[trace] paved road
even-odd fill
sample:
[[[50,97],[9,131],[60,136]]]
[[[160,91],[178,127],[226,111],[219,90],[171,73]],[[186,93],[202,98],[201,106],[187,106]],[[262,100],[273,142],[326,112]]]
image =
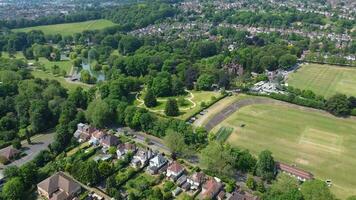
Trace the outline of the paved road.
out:
[[[205,129],[208,131],[210,131],[216,126],[235,112],[239,109],[245,106],[256,104],[275,103],[275,101],[271,99],[263,98],[250,98],[246,99],[240,100],[231,104],[218,113],[205,125]]]
[[[26,150],[22,151],[27,155],[23,157],[22,158],[15,161],[4,167],[11,166],[21,166],[26,163],[30,161],[35,158],[36,155],[41,151],[47,149],[49,144],[53,142],[54,138],[54,132],[51,133],[38,135],[32,137],[31,140],[32,144],[28,144],[26,140],[21,142],[22,144],[22,148]]]

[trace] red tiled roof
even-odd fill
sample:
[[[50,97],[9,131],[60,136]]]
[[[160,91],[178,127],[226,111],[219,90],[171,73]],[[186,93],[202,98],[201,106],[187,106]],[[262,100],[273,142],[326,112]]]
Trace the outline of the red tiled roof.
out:
[[[280,170],[294,175],[300,177],[304,179],[313,179],[314,177],[312,173],[305,171],[301,169],[296,168],[289,165],[277,162],[276,165],[278,170]]]
[[[174,161],[168,168],[167,170],[177,173],[178,173],[184,170],[184,169],[178,162]]]
[[[205,190],[203,194],[202,194],[204,197],[211,198],[215,196],[220,190],[222,186],[222,183],[221,183],[217,181],[213,178],[209,178],[209,179],[203,186],[203,190]]]

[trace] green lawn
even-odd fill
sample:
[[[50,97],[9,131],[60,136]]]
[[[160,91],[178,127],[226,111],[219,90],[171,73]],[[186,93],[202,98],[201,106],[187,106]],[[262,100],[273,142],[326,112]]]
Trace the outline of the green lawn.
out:
[[[288,85],[298,88],[303,89],[308,89],[313,91],[317,94],[329,97],[338,92],[343,94],[356,96],[356,68],[348,67],[343,67],[326,65],[314,64],[307,64],[309,65],[304,65],[294,73],[289,76],[287,81]]]
[[[186,105],[182,106],[179,106],[180,111],[180,115],[177,118],[184,120],[185,120],[190,117],[193,113],[197,112],[201,107],[202,106],[200,106],[202,102],[208,103],[213,100],[211,99],[220,97],[221,94],[217,92],[209,91],[189,91],[192,93],[185,96],[184,96],[186,100]],[[164,114],[164,111],[167,100],[170,97],[167,97],[163,98],[157,98],[158,104],[157,106],[153,108],[149,108],[150,111],[162,114]],[[140,96],[140,103],[137,99],[134,104],[146,108],[143,103],[142,101],[142,97]],[[177,99],[180,97],[172,97]]]
[[[327,113],[276,101],[272,104],[259,104],[243,107],[220,124],[214,128],[215,133],[221,127],[233,127],[234,131],[227,140],[231,145],[248,149],[253,153],[257,155],[260,151],[267,149],[273,152],[276,159],[291,164],[295,164],[301,168],[309,171],[322,180],[331,179],[333,183],[331,190],[340,198],[344,198],[351,195],[356,195],[356,161],[355,157],[356,153],[356,118],[349,119],[339,118],[332,116]],[[241,127],[242,123],[246,126]]]
[[[32,27],[17,29],[13,29],[13,31],[18,32],[28,32],[32,30],[40,30],[44,32],[46,34],[57,34],[68,35],[72,35],[75,33],[80,33],[86,30],[99,30],[108,27],[116,25],[112,22],[108,20],[101,19],[99,20],[94,20],[82,22],[73,23],[69,23],[52,25],[48,25]]]
[[[67,89],[71,91],[77,88],[77,87],[81,87],[85,89],[91,88],[90,87],[90,86],[86,84],[79,82],[74,83],[68,82],[62,77],[58,76],[55,76],[46,72],[42,71],[39,71],[35,70],[37,71],[32,71],[31,73],[34,77],[43,79],[56,80],[61,83],[62,86]]]

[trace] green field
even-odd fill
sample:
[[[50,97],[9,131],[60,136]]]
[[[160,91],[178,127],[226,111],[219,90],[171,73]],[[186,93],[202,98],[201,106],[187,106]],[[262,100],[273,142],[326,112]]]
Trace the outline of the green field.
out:
[[[180,112],[181,113],[177,118],[184,120],[188,119],[192,114],[198,111],[201,107],[202,106],[200,106],[202,102],[208,103],[213,100],[211,99],[214,98],[219,98],[221,94],[217,92],[209,91],[189,91],[190,93],[185,96],[184,96],[186,101],[186,105],[182,106],[179,106]],[[149,110],[157,113],[164,114],[164,111],[166,103],[169,97],[161,98],[157,98],[158,104],[156,107],[152,108],[147,108],[144,104],[141,96],[139,96],[139,98],[135,100],[135,105],[142,107],[144,107]],[[173,97],[177,99],[180,97]]]
[[[356,194],[356,161],[355,157],[356,153],[356,118],[351,119],[337,118],[325,112],[297,106],[275,101],[274,103],[268,104],[257,104],[244,107],[233,114],[212,130],[217,132],[220,127],[233,127],[234,131],[227,140],[231,145],[248,149],[253,153],[257,155],[260,151],[267,149],[273,152],[276,159],[291,164],[295,164],[301,168],[309,171],[322,180],[331,179],[333,183],[331,190],[340,198]],[[246,125],[241,128],[241,124]]]
[[[86,30],[99,30],[108,27],[116,25],[112,22],[108,20],[101,19],[99,20],[94,20],[82,22],[73,23],[69,23],[52,25],[37,26],[33,27],[23,28],[17,29],[13,29],[13,31],[18,32],[28,32],[32,30],[40,30],[44,32],[44,34],[55,34],[68,35],[72,35],[75,33],[80,33]]]
[[[91,88],[89,87],[91,86],[84,83],[78,82],[74,83],[70,82],[67,82],[63,77],[55,76],[53,75],[43,71],[41,71],[35,70],[37,71],[32,71],[31,73],[35,78],[46,79],[52,80],[56,80],[61,83],[62,86],[67,89],[71,91],[76,89],[77,87],[81,87],[85,89]]]
[[[314,91],[317,94],[329,97],[336,93],[340,93],[352,96],[356,96],[356,68],[348,67],[335,66],[315,64],[307,64],[309,65],[304,65],[294,73],[289,75],[287,83],[291,86],[301,89],[306,89]]]

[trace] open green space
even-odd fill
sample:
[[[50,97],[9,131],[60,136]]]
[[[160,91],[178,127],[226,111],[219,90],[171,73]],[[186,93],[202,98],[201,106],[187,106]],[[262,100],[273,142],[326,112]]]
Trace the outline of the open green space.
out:
[[[256,104],[243,107],[214,128],[215,133],[221,127],[233,127],[234,131],[226,141],[233,146],[249,149],[252,153],[257,154],[261,151],[267,149],[271,151],[276,159],[296,166],[311,172],[318,178],[324,180],[331,179],[333,184],[331,190],[340,198],[344,198],[348,196],[356,194],[356,169],[356,150],[355,146],[356,140],[356,118],[337,118],[325,112],[275,101],[274,103],[268,104]]]
[[[76,89],[77,87],[81,87],[85,89],[91,88],[90,87],[90,86],[86,84],[79,82],[70,82],[66,81],[63,77],[57,76],[54,75],[43,71],[41,71],[35,70],[37,71],[32,71],[31,73],[34,77],[43,79],[56,80],[61,83],[62,86],[67,89],[71,91]]]
[[[142,98],[144,97],[140,96],[139,95],[137,100],[136,98],[135,105],[142,107],[144,107],[148,109],[153,112],[164,114],[164,111],[166,103],[168,99],[169,98],[175,98],[178,102],[180,113],[181,114],[177,117],[180,119],[185,120],[191,116],[193,114],[201,109],[201,103],[203,102],[207,104],[215,99],[220,97],[221,95],[220,93],[211,91],[189,91],[186,96],[175,97],[163,97],[157,98],[158,105],[155,107],[151,108],[147,108],[144,104]],[[178,99],[183,97],[185,100],[185,104],[183,105],[179,105],[179,101]]]
[[[329,97],[336,93],[340,93],[345,94],[351,96],[356,96],[356,68],[326,65],[314,64],[308,64],[304,65],[294,73],[290,74],[287,81],[288,85],[297,88],[302,89],[306,89],[311,90],[317,94]]]
[[[98,30],[106,28],[115,25],[114,23],[108,20],[101,19],[99,20],[94,20],[82,22],[73,23],[69,23],[52,25],[48,25],[31,27],[17,29],[13,29],[13,31],[18,32],[28,32],[32,30],[39,30],[43,32],[45,33],[43,34],[52,34],[52,35],[56,34],[60,34],[65,36],[68,35],[72,35],[75,33],[80,33],[86,30]]]

